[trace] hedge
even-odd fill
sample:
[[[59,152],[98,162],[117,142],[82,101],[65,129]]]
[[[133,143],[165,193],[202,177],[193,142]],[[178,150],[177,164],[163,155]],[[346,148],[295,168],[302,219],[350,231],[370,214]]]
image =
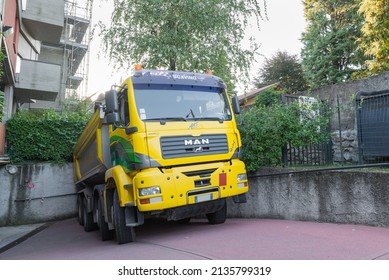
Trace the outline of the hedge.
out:
[[[46,161],[59,163],[72,161],[72,151],[73,147],[84,128],[89,118],[87,114],[73,113],[66,113],[60,114],[50,110],[41,112],[20,112],[15,114],[6,124],[6,131],[8,152],[12,162],[16,163],[32,161]]]

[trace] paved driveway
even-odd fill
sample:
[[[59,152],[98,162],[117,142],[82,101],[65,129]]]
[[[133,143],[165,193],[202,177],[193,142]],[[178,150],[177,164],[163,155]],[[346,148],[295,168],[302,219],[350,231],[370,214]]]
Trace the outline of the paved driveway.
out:
[[[154,259],[167,260],[171,259],[182,260],[205,260],[209,259],[224,260],[332,260],[370,260],[374,259],[389,260],[389,228],[374,227],[359,225],[341,225],[325,223],[306,222],[264,219],[229,219],[222,225],[210,225],[204,220],[194,220],[190,224],[180,225],[158,220],[147,221],[145,225],[138,227],[136,231],[137,237],[135,242],[127,244],[119,245],[113,240],[104,242],[100,241],[98,232],[85,232],[75,219],[71,219],[54,223],[16,246],[0,254],[0,260],[27,260],[31,259],[58,260],[72,260],[76,259],[85,260],[117,260],[132,259],[139,260]]]

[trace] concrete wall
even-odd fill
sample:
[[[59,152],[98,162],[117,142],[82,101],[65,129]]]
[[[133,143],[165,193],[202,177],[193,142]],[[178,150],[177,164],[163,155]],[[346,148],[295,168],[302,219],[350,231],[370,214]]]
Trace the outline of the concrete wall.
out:
[[[20,72],[17,76],[17,81],[15,85],[15,91],[18,102],[28,101],[31,99],[45,100],[50,101],[55,101],[56,98],[60,89],[61,66],[57,64],[47,63],[37,61],[29,60],[23,60],[22,58]]]
[[[251,178],[249,182],[250,190],[248,196],[248,204],[230,205],[229,214],[232,217],[257,218],[275,218],[291,220],[312,221],[339,223],[364,224],[379,226],[389,226],[389,188],[387,183],[389,179],[389,173],[383,172],[343,171],[325,171],[327,172],[299,173]],[[274,170],[263,170],[259,173],[268,174]]]
[[[25,9],[22,9],[22,19],[24,24],[27,25],[29,30],[34,37],[39,40],[42,41],[55,44],[59,42],[62,32],[64,25],[64,20],[65,14],[64,10],[65,2],[64,0],[28,0]]]
[[[293,220],[363,224],[381,226],[389,226],[389,173],[382,172],[344,171],[326,171],[328,172],[300,173],[251,178],[249,181],[250,187],[247,204],[234,204],[229,200],[228,217],[259,218],[275,218]],[[73,183],[72,163],[62,166],[46,164],[19,165],[18,173],[14,175],[9,174],[6,166],[0,166],[0,226],[18,224],[43,222],[76,216],[76,189]],[[258,174],[268,174],[286,171],[283,169],[262,169]]]
[[[7,166],[0,166],[0,226],[30,223],[37,223],[76,216],[76,189],[73,183],[73,175],[72,164],[61,165],[43,164],[26,165],[18,166],[18,172],[14,175],[9,174]]]

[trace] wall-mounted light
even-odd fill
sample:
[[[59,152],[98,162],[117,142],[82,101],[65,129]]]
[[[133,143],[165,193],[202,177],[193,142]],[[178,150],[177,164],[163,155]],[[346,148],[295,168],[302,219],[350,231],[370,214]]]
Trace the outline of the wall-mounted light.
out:
[[[8,164],[7,166],[6,164],[6,169],[9,174],[11,175],[15,175],[18,171],[18,167],[15,165]]]
[[[2,29],[2,33],[4,37],[6,37],[12,34],[13,34],[13,27],[11,26],[3,26]]]

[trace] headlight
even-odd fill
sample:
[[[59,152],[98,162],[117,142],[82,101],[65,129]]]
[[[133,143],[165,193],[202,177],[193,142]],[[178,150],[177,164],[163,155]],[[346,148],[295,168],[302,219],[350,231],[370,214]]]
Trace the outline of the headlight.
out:
[[[247,179],[247,175],[245,174],[238,174],[237,177],[237,181],[246,181]]]
[[[142,188],[138,190],[139,192],[139,196],[147,196],[159,194],[161,193],[160,188],[159,186],[151,186],[153,187],[143,188]]]

